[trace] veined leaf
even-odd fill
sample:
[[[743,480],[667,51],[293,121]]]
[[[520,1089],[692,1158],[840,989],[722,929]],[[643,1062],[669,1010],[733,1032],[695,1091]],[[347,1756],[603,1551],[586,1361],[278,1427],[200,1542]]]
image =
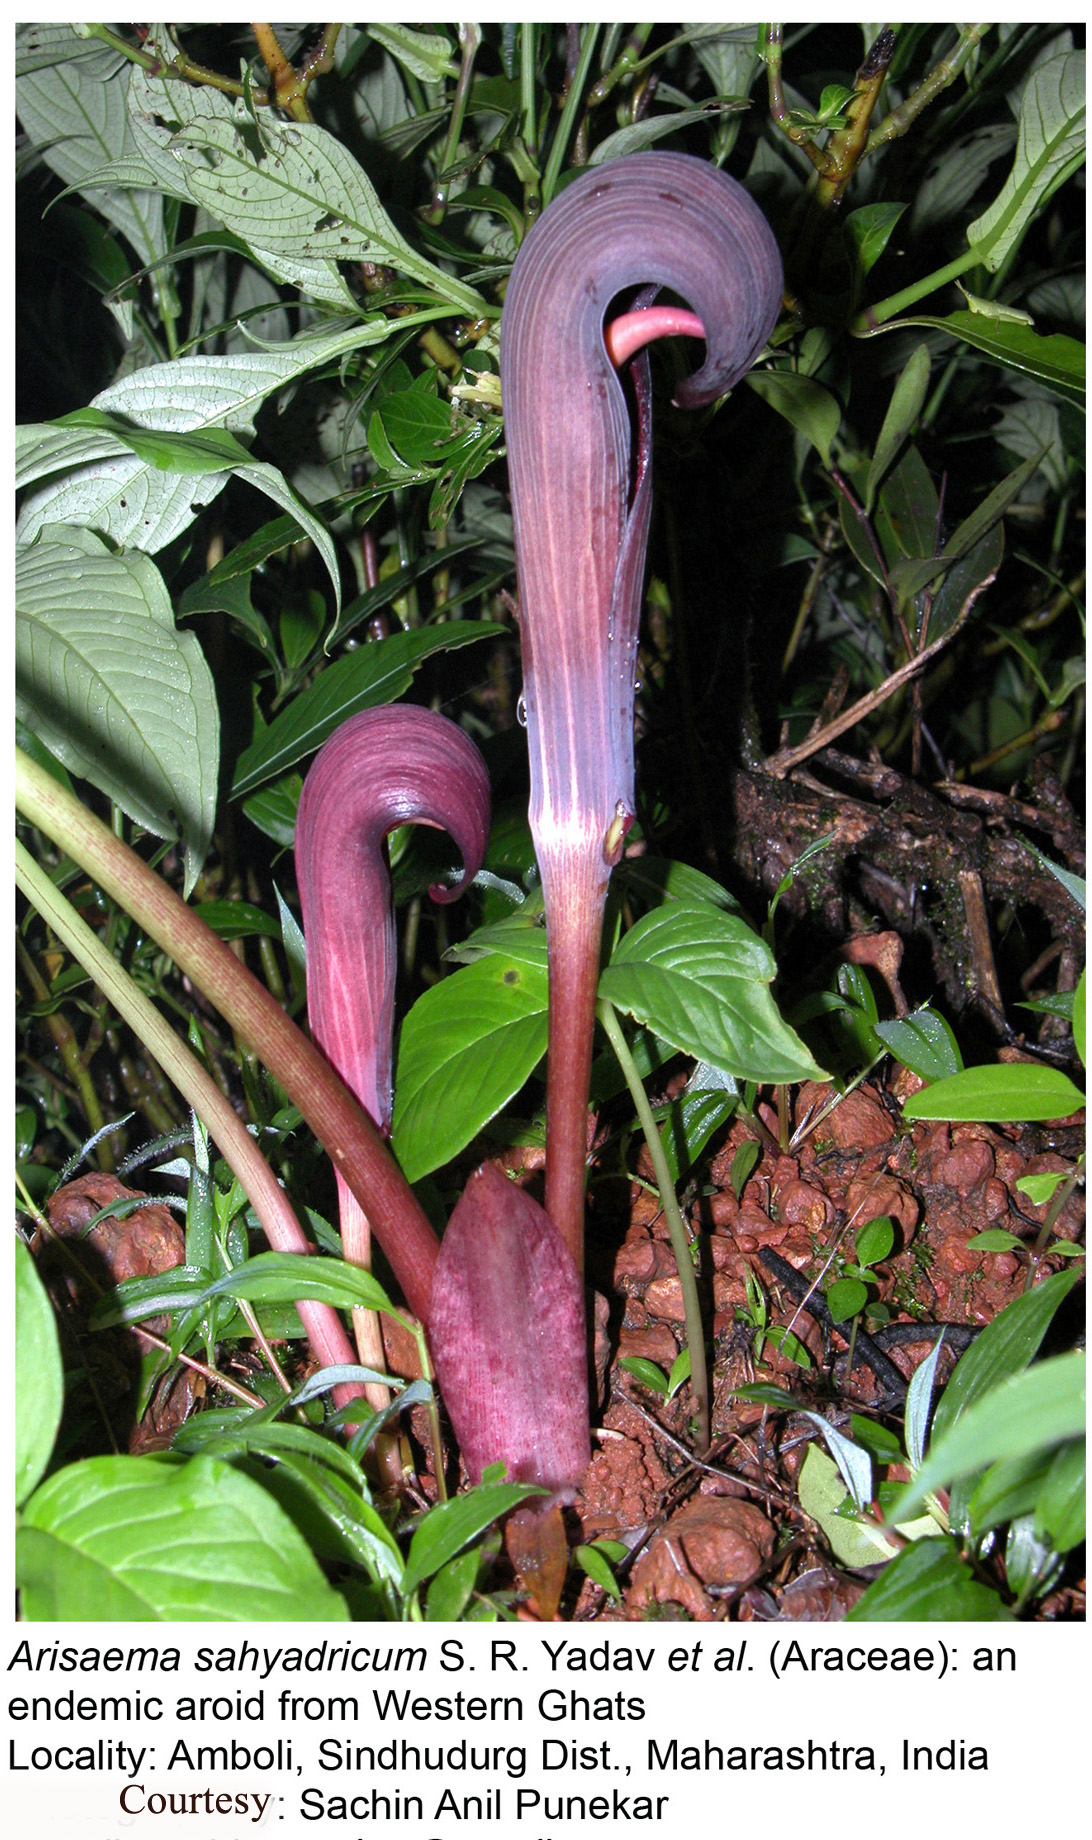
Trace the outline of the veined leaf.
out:
[[[841,406],[833,393],[815,379],[795,372],[775,370],[751,370],[746,377],[745,382],[814,446],[827,466],[831,463],[830,447],[841,421]]]
[[[1059,1069],[1025,1063],[1009,1063],[961,1070],[910,1096],[904,1104],[904,1116],[909,1119],[937,1119],[980,1122],[1048,1121],[1068,1116],[1085,1105],[1085,1094]]]
[[[366,645],[334,662],[268,725],[239,758],[232,782],[232,797],[244,796],[269,779],[283,774],[307,755],[316,751],[342,721],[359,710],[395,700],[409,688],[415,671],[427,656],[442,649],[454,649],[504,630],[494,623],[449,621],[429,627],[400,631],[383,640]]]
[[[441,31],[421,32],[401,24],[369,22],[366,28],[368,36],[390,53],[394,58],[422,82],[435,83],[458,76],[459,66],[453,59],[453,49],[450,41]]]
[[[302,1535],[261,1485],[223,1463],[203,1457],[184,1461],[160,1453],[143,1457],[100,1457],[69,1465],[38,1488],[27,1505],[18,1538],[16,1563],[24,1616],[31,1621],[346,1621],[349,1613],[341,1596],[328,1585]]]
[[[72,530],[65,542],[47,541],[17,550],[16,601],[17,708],[25,721],[71,772],[89,779],[131,817],[160,837],[183,837],[187,890],[192,887],[207,852],[215,816],[219,750],[219,719],[213,681],[196,636],[175,631],[169,594],[152,559],[136,551],[114,556],[89,532]]]
[[[15,1504],[22,1504],[46,1470],[60,1423],[64,1396],[64,1378],[54,1311],[25,1242],[15,1237],[15,1317],[16,1329],[15,1392]]]
[[[824,1077],[804,1043],[780,1017],[768,988],[776,972],[773,958],[763,941],[742,921],[711,906],[689,907],[680,902],[667,904],[644,916],[621,940],[599,980],[599,993],[681,1051],[711,1062],[738,1078],[784,1082]]]
[[[877,487],[916,423],[925,400],[930,376],[930,358],[925,342],[921,342],[915,348],[896,382],[868,472],[865,505],[866,512],[871,512]]]
[[[1036,379],[1054,394],[1083,407],[1086,396],[1086,347],[1077,339],[1062,333],[1043,335],[1024,324],[994,318],[961,308],[945,317],[922,315],[902,318],[879,330],[902,330],[911,326],[930,327],[957,338],[1002,365]]]
[[[951,1541],[923,1540],[905,1549],[881,1574],[847,1615],[848,1622],[1011,1621],[1011,1615],[996,1592],[976,1579],[970,1567],[959,1558]]]
[[[411,1009],[402,1026],[396,1061],[392,1145],[407,1178],[413,1182],[453,1158],[521,1088],[545,1053],[547,1042],[547,978],[545,968],[492,955],[475,961],[427,990]]]
[[[968,241],[988,270],[996,272],[1035,216],[1052,195],[1083,163],[1085,156],[1085,53],[1073,51],[1052,58],[1031,73],[1022,99],[1016,153],[1013,168],[995,202],[967,228]]]
[[[190,123],[171,138],[171,152],[182,172],[190,198],[257,250],[287,257],[382,263],[434,290],[460,312],[477,314],[484,306],[481,296],[438,269],[407,242],[383,210],[373,184],[344,145],[324,129],[308,122],[281,127],[271,122],[263,123],[264,152],[256,157],[243,133],[243,124],[220,117]]]
[[[69,24],[37,23],[18,27],[17,46],[21,72],[16,81],[16,108],[24,130],[40,149],[47,165],[69,186],[81,189],[95,170],[132,152],[126,103],[131,66],[104,45],[80,42]],[[153,187],[137,190],[107,189],[96,201],[97,208],[128,241],[142,262],[149,263],[166,253],[162,195]]]

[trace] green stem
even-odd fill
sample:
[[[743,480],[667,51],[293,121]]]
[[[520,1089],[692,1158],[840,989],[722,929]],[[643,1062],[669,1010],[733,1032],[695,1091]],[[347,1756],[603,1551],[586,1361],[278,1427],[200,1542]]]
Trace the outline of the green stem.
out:
[[[204,1068],[59,891],[23,844],[15,841],[16,883],[87,972],[172,1080],[216,1140],[262,1224],[271,1245],[277,1250],[306,1254],[312,1250],[286,1195],[237,1114]],[[321,1365],[352,1365],[356,1361],[352,1345],[335,1311],[328,1305],[302,1300],[296,1306]],[[355,1382],[334,1389],[335,1401],[342,1406],[363,1395],[364,1387]]]
[[[524,182],[524,214],[528,223],[538,214],[540,207],[538,168],[537,70],[538,25],[525,21],[521,27],[521,98],[522,136],[532,170]]]
[[[850,324],[849,331],[855,336],[868,336],[906,307],[914,304],[951,282],[982,260],[978,249],[971,248],[945,266],[873,306],[863,309]]]
[[[632,1098],[650,1154],[678,1270],[684,1304],[686,1333],[691,1365],[690,1384],[697,1426],[698,1453],[703,1455],[710,1445],[710,1397],[703,1329],[697,1283],[688,1240],[663,1146],[644,1088],[613,1006],[604,998],[597,1003],[597,1015],[611,1043]]]
[[[542,202],[544,208],[551,201],[580,111],[585,85],[594,55],[600,31],[599,24],[591,24],[585,27],[578,63],[568,90],[560,119],[549,154],[542,182]]]
[[[459,24],[458,30],[462,51],[461,65],[453,100],[451,116],[443,154],[440,164],[440,178],[434,190],[431,206],[425,220],[431,225],[439,225],[442,221],[447,205],[451,182],[444,181],[444,175],[455,160],[466,112],[476,56],[482,41],[481,27],[476,24]]]
[[[986,33],[994,28],[991,23],[960,26],[960,39],[951,56],[938,62],[901,106],[889,113],[881,124],[870,133],[865,152],[870,154],[880,146],[905,134],[916,119],[941,93],[953,83]]]
[[[230,950],[154,872],[53,777],[16,748],[16,804],[21,813],[85,869],[171,957],[180,970],[205,993],[244,1040],[259,1048],[264,1062],[332,1158],[376,1228],[413,1314],[427,1321],[438,1242],[430,1223],[369,1118],[323,1057]]]

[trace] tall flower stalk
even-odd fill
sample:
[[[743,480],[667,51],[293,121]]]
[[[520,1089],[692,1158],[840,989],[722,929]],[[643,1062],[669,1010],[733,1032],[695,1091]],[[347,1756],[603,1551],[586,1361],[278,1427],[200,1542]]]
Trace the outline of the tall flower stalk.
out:
[[[774,327],[783,277],[775,240],[760,210],[736,182],[684,154],[635,155],[588,173],[569,186],[529,233],[513,268],[501,321],[501,370],[520,594],[521,639],[531,784],[530,819],[543,886],[549,943],[550,1040],[547,1076],[546,1208],[582,1271],[587,1108],[602,921],[608,881],[634,817],[633,725],[639,614],[651,505],[650,370],[633,314],[649,312],[648,334],[704,330],[706,361],[676,392],[680,406],[714,402],[746,373]],[[628,295],[621,334],[608,349],[604,320],[619,295]],[[658,288],[669,288],[695,310],[686,316],[651,305]],[[626,363],[633,399],[628,400],[615,361]]]
[[[453,722],[424,708],[396,705],[365,710],[343,723],[318,754],[306,778],[296,817],[296,867],[307,945],[307,1005],[312,1037],[361,1103],[383,1138],[389,1137],[392,1111],[392,1049],[396,971],[395,919],[384,841],[392,828],[415,821],[448,831],[464,859],[463,875],[454,887],[434,886],[430,892],[437,901],[453,900],[479,869],[489,831],[490,797],[487,771],[475,746]],[[343,1254],[348,1262],[371,1268],[371,1227],[367,1214],[340,1171],[336,1170]],[[371,1311],[355,1309],[354,1328],[360,1360],[376,1369],[384,1366],[379,1321]],[[368,1396],[378,1410],[387,1402],[378,1387]]]

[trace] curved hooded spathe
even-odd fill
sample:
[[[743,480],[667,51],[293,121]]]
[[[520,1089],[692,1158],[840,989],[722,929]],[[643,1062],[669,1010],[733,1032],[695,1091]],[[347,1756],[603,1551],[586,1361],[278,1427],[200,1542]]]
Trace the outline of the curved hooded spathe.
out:
[[[702,162],[680,154],[648,153],[606,164],[574,180],[530,232],[514,265],[501,321],[501,371],[520,594],[520,623],[531,784],[530,819],[543,882],[551,956],[551,1040],[547,1106],[547,1206],[579,1263],[582,1234],[584,1145],[582,1141],[602,909],[611,868],[618,858],[634,812],[633,726],[638,625],[651,503],[650,385],[647,352],[627,366],[636,404],[632,411],[604,338],[604,318],[618,295],[643,290],[625,305],[650,306],[658,288],[670,288],[693,308],[706,334],[705,362],[676,392],[682,407],[715,401],[747,372],[774,327],[782,291],[781,259],[765,217],[740,185]]]

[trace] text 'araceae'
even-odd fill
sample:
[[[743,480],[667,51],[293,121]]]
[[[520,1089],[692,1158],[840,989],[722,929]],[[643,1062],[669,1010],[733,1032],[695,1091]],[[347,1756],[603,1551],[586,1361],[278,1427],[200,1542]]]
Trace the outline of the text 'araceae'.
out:
[[[609,877],[634,816],[633,726],[639,614],[651,504],[650,376],[646,340],[676,330],[705,335],[705,362],[675,393],[681,407],[711,403],[744,376],[772,331],[781,297],[782,271],[776,244],[761,211],[737,182],[690,156],[652,152],[609,163],[575,180],[536,223],[518,254],[506,295],[501,328],[501,372],[519,584],[523,685],[531,774],[530,820],[542,879],[548,932],[550,1038],[547,1080],[546,1209],[582,1269],[587,1102],[602,918]],[[613,300],[633,289],[626,311],[608,343],[603,320]],[[658,288],[668,288],[694,308],[692,315],[650,305]],[[628,361],[633,413],[614,365]]]

